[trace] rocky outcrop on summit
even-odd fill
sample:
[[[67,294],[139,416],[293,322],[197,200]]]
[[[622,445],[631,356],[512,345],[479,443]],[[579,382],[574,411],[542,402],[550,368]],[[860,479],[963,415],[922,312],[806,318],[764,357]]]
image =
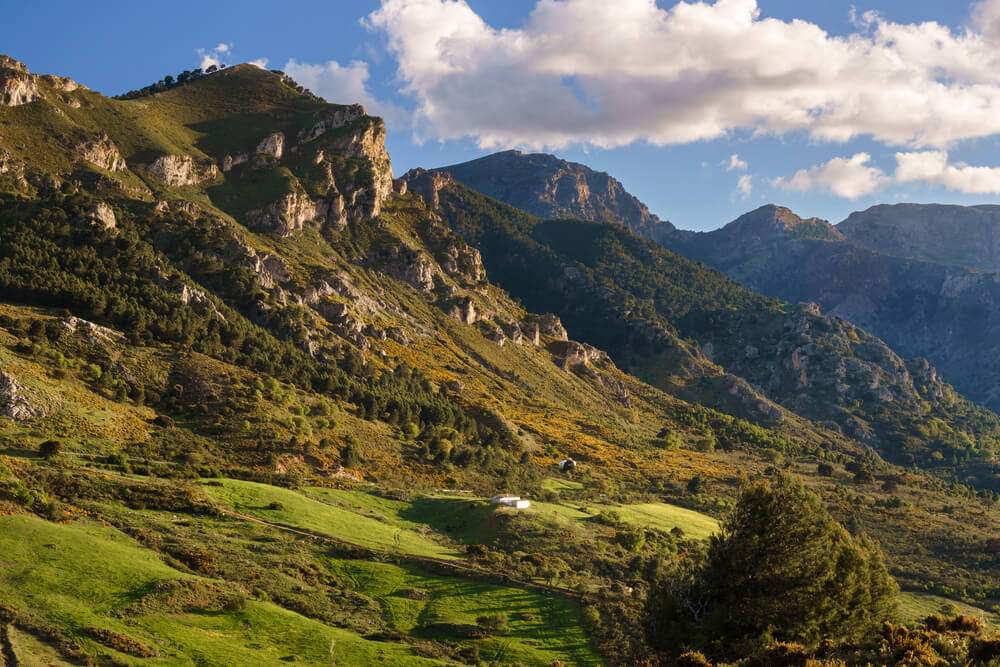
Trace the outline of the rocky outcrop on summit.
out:
[[[494,154],[468,162],[440,168],[458,181],[477,191],[543,218],[575,218],[620,224],[640,235],[657,241],[676,232],[674,225],[653,215],[644,204],[625,190],[621,183],[606,173],[595,171],[581,164],[569,162],[547,154],[526,154],[513,150]]]
[[[409,170],[400,180],[406,184],[406,191],[415,193],[421,197],[429,208],[436,211],[440,206],[439,192],[454,181],[450,174],[442,171],[427,170],[422,168],[417,168]]]
[[[163,180],[168,185],[174,187],[196,184],[213,179],[218,175],[218,167],[210,161],[197,161],[190,156],[172,155],[162,155],[149,164],[136,163],[135,168],[152,174]]]
[[[301,130],[297,136],[298,141],[304,143],[312,141],[331,130],[337,129],[367,115],[363,106],[355,104],[355,105],[340,106],[331,111],[325,112],[311,127]]]
[[[31,74],[24,64],[6,55],[0,55],[0,106],[17,106],[30,103],[45,98],[43,89],[47,86],[57,91],[70,92],[85,87],[80,85],[68,78],[49,75],[41,75]],[[72,106],[78,107],[79,103],[71,98],[68,102]]]
[[[848,218],[837,225],[838,231],[852,241],[883,254],[901,258],[912,258],[951,266],[966,267],[987,271],[1000,271],[1000,205],[965,206],[930,204],[896,204],[874,206],[864,211],[852,213]]]
[[[5,55],[0,55],[0,105],[9,106],[17,106],[29,103],[41,98],[41,94],[38,88],[36,77],[30,74],[25,65]]]

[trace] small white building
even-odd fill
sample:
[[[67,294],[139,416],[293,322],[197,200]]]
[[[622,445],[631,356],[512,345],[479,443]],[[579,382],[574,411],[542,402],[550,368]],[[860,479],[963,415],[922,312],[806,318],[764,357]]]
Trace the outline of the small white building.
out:
[[[508,494],[500,494],[491,498],[489,502],[496,504],[501,504],[519,509],[522,509],[530,507],[530,501],[521,499],[519,496]]]

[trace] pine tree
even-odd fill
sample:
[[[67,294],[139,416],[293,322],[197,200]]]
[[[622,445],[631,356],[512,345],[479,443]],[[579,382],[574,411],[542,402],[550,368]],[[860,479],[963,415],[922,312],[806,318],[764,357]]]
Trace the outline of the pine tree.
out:
[[[674,652],[686,647],[705,650],[717,656],[745,655],[772,641],[791,641],[813,646],[825,637],[857,637],[895,615],[896,586],[888,574],[877,545],[863,536],[854,538],[828,514],[818,498],[790,478],[779,478],[774,483],[756,482],[745,486],[731,515],[725,521],[720,532],[712,537],[703,563],[679,568],[662,582],[650,605],[651,641]]]

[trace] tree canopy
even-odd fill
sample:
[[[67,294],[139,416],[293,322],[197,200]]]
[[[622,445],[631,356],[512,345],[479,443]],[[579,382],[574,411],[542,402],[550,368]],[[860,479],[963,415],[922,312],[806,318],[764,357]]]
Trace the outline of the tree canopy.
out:
[[[854,638],[894,617],[896,586],[886,570],[878,545],[863,536],[853,537],[826,512],[819,498],[805,489],[799,482],[782,477],[772,482],[763,481],[745,484],[733,511],[713,537],[701,562],[680,564],[660,585],[650,599],[650,632],[652,642],[668,650],[701,649],[718,656],[745,655],[774,641],[792,641],[812,646],[824,638]]]

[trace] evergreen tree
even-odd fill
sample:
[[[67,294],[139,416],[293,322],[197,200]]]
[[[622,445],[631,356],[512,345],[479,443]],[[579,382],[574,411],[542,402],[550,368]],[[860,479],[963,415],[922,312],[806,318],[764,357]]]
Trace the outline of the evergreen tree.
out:
[[[720,532],[712,537],[702,563],[680,565],[662,581],[650,599],[650,640],[667,650],[700,649],[720,657],[746,655],[773,641],[790,641],[813,645],[825,637],[854,638],[894,617],[896,585],[889,576],[877,545],[863,536],[854,538],[829,515],[818,498],[797,482],[783,476],[772,483],[762,481],[746,485]]]

